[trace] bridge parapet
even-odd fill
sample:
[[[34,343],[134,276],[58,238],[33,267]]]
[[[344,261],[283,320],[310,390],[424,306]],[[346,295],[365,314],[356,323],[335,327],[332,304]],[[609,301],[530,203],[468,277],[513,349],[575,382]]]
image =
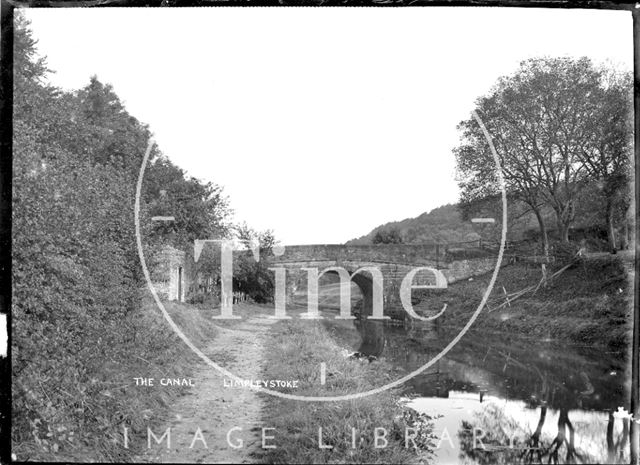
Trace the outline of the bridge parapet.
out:
[[[317,245],[298,245],[286,246],[282,256],[270,258],[273,263],[286,262],[333,261],[338,262],[346,261],[373,262],[420,265],[431,265],[438,260],[439,247],[435,245],[427,244],[386,244],[364,245],[319,244]]]
[[[451,248],[430,244],[392,244],[358,245],[318,244],[316,245],[287,245],[282,254],[270,253],[261,258],[271,267],[285,269],[286,300],[293,304],[293,296],[301,294],[299,290],[306,291],[308,280],[320,279],[318,275],[314,275],[308,268],[316,268],[319,273],[337,273],[339,268],[347,272],[351,280],[360,288],[363,297],[362,306],[362,313],[369,316],[372,312],[373,294],[373,280],[377,278],[382,286],[382,297],[385,314],[394,318],[403,319],[407,316],[400,298],[400,289],[403,282],[411,272],[416,271],[410,277],[410,286],[436,286],[437,280],[433,270],[415,270],[421,266],[439,270],[449,284],[494,270],[497,260],[490,251],[468,247]],[[421,313],[429,311],[426,299],[429,292],[414,288],[411,301]],[[242,254],[251,254],[247,250],[236,252]]]

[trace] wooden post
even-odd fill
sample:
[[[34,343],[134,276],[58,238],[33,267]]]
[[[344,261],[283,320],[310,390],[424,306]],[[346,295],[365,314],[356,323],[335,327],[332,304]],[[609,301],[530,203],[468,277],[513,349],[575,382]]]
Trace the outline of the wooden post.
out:
[[[505,287],[503,285],[502,288],[506,298],[506,303],[507,303],[510,308],[511,306],[508,293],[507,292]]]

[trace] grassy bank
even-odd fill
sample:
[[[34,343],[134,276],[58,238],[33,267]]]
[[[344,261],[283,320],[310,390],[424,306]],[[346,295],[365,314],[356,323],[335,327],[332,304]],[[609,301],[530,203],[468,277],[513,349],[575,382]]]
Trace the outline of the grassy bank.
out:
[[[402,406],[396,393],[387,391],[382,393],[354,400],[330,402],[308,402],[287,400],[266,395],[265,426],[275,428],[274,435],[277,448],[265,450],[261,460],[274,463],[423,463],[428,459],[432,445],[430,419]],[[390,367],[379,361],[370,363],[346,358],[321,323],[314,321],[300,321],[295,316],[293,320],[276,323],[270,331],[274,332],[265,353],[264,379],[299,380],[299,388],[290,388],[286,392],[307,396],[334,396],[365,391],[382,385],[390,380]],[[375,428],[385,428],[388,445],[383,448],[375,448],[374,439]],[[411,444],[405,449],[405,428],[417,428],[416,451]],[[326,384],[320,385],[320,362],[327,365]],[[333,449],[319,449],[319,427],[322,427],[322,442]],[[356,449],[352,448],[352,428],[356,429]]]
[[[130,458],[140,453],[147,440],[147,427],[159,426],[169,420],[164,415],[177,397],[187,394],[190,390],[180,387],[158,386],[158,381],[162,378],[190,378],[193,374],[193,368],[201,362],[169,326],[155,303],[149,300],[145,304],[137,324],[146,340],[140,340],[136,347],[143,355],[133,357],[139,362],[119,369],[120,375],[125,382],[130,381],[122,392],[121,398],[128,414],[123,421],[130,428],[129,439],[132,448],[125,451],[125,458]],[[197,347],[204,347],[216,334],[216,328],[211,319],[211,309],[199,309],[190,305],[171,302],[165,302],[165,307],[175,323]],[[153,377],[156,381],[154,387],[146,387],[136,386],[132,379],[135,376]],[[122,423],[118,434],[122,435]]]
[[[621,260],[613,255],[597,258],[589,258],[573,265],[545,287],[540,287],[535,294],[531,292],[506,305],[496,308],[505,301],[505,291],[510,294],[532,285],[536,286],[542,277],[540,265],[526,264],[512,264],[501,269],[486,308],[473,326],[480,331],[530,337],[540,339],[556,339],[575,343],[612,348],[623,348],[628,346],[633,305],[632,286]],[[432,308],[440,308],[444,303],[448,303],[448,309],[439,324],[444,328],[458,329],[466,322],[479,303],[491,277],[491,273],[483,276],[450,285],[446,291],[430,291],[429,300]],[[563,265],[555,265],[548,269],[549,276]]]
[[[158,387],[160,378],[190,377],[195,357],[190,350],[172,331],[153,302],[146,299],[143,306],[120,323],[120,328],[103,328],[104,334],[120,331],[122,338],[119,345],[107,349],[89,365],[84,366],[81,377],[71,379],[63,372],[50,375],[36,392],[26,388],[27,396],[43,395],[49,400],[46,409],[15,424],[12,433],[12,450],[18,460],[91,462],[98,461],[129,461],[141,451],[135,448],[146,443],[146,428],[158,425],[165,419],[161,416],[176,397],[187,392],[179,387]],[[203,311],[184,305],[167,303],[166,308],[176,323],[196,345],[215,335],[215,328]],[[156,378],[155,387],[136,386],[135,377]],[[128,428],[131,448],[125,449],[123,443],[123,427]],[[16,378],[13,383],[22,383],[21,378]],[[94,344],[87,344],[88,350],[94,348]]]

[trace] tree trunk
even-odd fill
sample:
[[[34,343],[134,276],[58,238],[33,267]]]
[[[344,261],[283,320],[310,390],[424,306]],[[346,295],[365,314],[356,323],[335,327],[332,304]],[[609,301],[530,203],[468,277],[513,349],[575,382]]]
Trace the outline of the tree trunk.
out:
[[[569,242],[569,236],[570,222],[563,219],[560,211],[556,210],[557,223],[558,233],[558,237],[560,241],[565,243]]]
[[[614,223],[614,214],[613,201],[608,198],[606,208],[606,214],[607,232],[609,244],[611,250],[615,250],[616,248],[615,226]]]
[[[563,224],[562,227],[560,240],[565,243],[569,242],[569,235],[570,225],[568,224]]]
[[[629,249],[629,221],[627,217],[625,217],[624,224],[624,247],[622,247],[626,250]]]
[[[553,207],[556,214],[556,219],[558,228],[558,232],[559,240],[564,243],[569,243],[569,231],[575,215],[575,209],[573,201],[568,201],[565,206],[559,205],[554,205]]]
[[[547,232],[545,223],[543,218],[540,212],[536,207],[533,210],[535,214],[538,221],[541,235],[541,239],[543,248],[544,255],[547,259],[549,255],[549,245]]]

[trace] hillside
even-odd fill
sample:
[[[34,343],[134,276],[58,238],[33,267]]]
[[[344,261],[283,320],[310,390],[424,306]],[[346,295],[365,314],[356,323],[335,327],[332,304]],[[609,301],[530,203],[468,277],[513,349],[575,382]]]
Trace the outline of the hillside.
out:
[[[386,223],[375,228],[367,234],[359,238],[348,241],[347,245],[371,244],[374,236],[379,231],[397,230],[401,235],[404,243],[464,242],[478,240],[480,236],[472,223],[463,220],[457,206],[453,204],[448,204],[424,213],[414,218],[409,218],[399,221]]]
[[[347,245],[371,244],[377,232],[397,232],[404,243],[447,243],[472,242],[481,238],[488,241],[498,241],[501,234],[501,222],[502,206],[499,198],[491,198],[467,208],[468,212],[464,215],[458,204],[447,204],[415,217],[386,223],[375,228],[365,235],[346,242]],[[606,231],[601,216],[602,207],[599,203],[593,186],[588,186],[581,195],[586,198],[591,198],[588,207],[580,206],[576,209],[576,219],[570,231],[570,240],[579,241],[584,237],[588,238],[590,250],[606,250]],[[507,241],[517,241],[539,238],[539,225],[534,215],[528,207],[520,202],[509,200],[508,207]],[[555,213],[549,208],[543,208],[542,212],[550,240],[557,240]],[[470,217],[491,217],[496,219],[496,224],[472,224]],[[619,232],[621,236],[626,234],[622,227]]]

